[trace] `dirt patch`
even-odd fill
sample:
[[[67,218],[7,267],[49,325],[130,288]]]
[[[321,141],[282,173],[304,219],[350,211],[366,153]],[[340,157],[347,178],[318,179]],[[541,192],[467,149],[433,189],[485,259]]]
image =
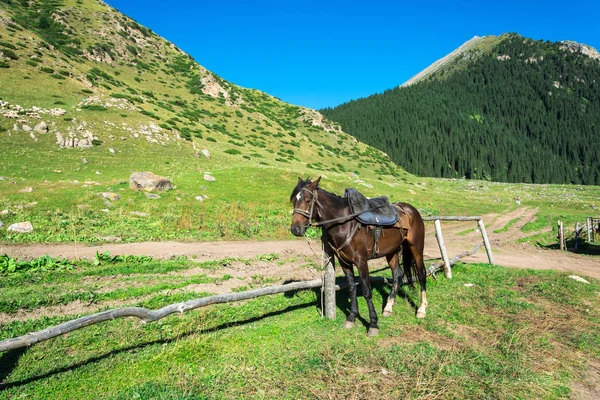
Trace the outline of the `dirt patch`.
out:
[[[237,279],[231,279],[219,282],[215,284],[192,284],[178,290],[184,292],[208,293],[213,294],[218,294],[231,293],[235,289],[244,286],[245,282],[241,281]]]
[[[461,340],[457,340],[460,346],[473,346],[474,344],[478,346],[495,346],[499,342],[500,332],[495,332],[483,331],[475,327],[461,324],[457,324],[446,327]]]
[[[535,284],[539,283],[539,279],[533,276],[526,276],[524,277],[520,277],[516,279],[515,285],[513,288],[513,290],[519,293],[524,293],[531,289]]]
[[[595,400],[600,398],[600,362],[596,361],[589,361],[582,371],[581,380],[574,382],[570,385],[571,392],[571,399],[576,400]]]
[[[77,300],[64,305],[48,306],[41,307],[33,310],[27,310],[19,309],[15,314],[0,313],[0,325],[9,323],[15,321],[22,321],[33,320],[45,317],[51,317],[59,315],[63,316],[72,316],[95,313],[108,308],[114,308],[126,306],[134,304],[141,300],[141,298],[138,299],[122,301],[115,300],[91,303],[87,303]]]
[[[407,343],[412,343],[427,342],[436,346],[443,350],[450,351],[457,348],[460,345],[458,340],[451,338],[432,332],[426,330],[420,326],[410,326],[405,329],[400,335],[383,339],[380,342],[382,346],[387,347],[394,345],[404,345]]]

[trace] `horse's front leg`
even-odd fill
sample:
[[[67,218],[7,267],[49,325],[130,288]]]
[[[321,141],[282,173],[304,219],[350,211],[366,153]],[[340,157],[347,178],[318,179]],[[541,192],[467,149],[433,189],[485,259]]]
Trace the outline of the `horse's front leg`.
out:
[[[349,293],[351,302],[350,311],[348,315],[344,324],[344,328],[350,329],[354,327],[355,319],[358,314],[358,308],[357,299],[356,286],[354,278],[354,272],[352,264],[348,264],[340,259],[340,264],[345,275],[347,280]]]
[[[372,300],[372,292],[371,288],[368,268],[368,264],[365,258],[356,263],[358,269],[361,280],[361,284],[363,292],[364,298],[366,299],[369,311],[369,316],[370,322],[368,332],[368,336],[375,336],[379,333],[378,324],[377,325],[378,319]]]

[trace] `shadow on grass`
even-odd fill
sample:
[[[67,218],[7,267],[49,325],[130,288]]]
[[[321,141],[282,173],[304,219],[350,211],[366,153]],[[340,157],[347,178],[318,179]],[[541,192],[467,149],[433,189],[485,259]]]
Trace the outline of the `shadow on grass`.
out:
[[[585,242],[576,244],[575,239],[570,239],[566,241],[567,251],[577,254],[600,256],[600,242]],[[554,243],[549,245],[544,245],[537,243],[538,247],[551,250],[559,250],[560,248],[558,243]]]
[[[259,316],[237,321],[223,323],[217,326],[197,331],[192,330],[174,338],[157,340],[112,350],[104,354],[81,361],[69,366],[58,368],[39,375],[30,377],[16,382],[4,383],[4,381],[12,372],[17,365],[20,358],[27,350],[27,348],[13,350],[0,354],[0,391],[11,388],[18,387],[62,373],[68,372],[122,353],[134,350],[139,350],[153,345],[174,343],[184,338],[197,334],[204,334],[217,332],[229,328],[251,324],[272,317],[297,310],[316,306],[312,301],[311,303],[300,304],[288,307],[284,309],[267,313]],[[317,307],[321,304],[320,299],[320,289],[311,289],[316,293],[318,298]],[[283,293],[287,296],[292,296],[295,291]]]
[[[321,304],[321,288],[310,289],[316,294],[317,301],[308,303],[291,306],[281,310],[246,319],[225,323],[209,328],[198,331],[193,330],[174,338],[157,340],[113,350],[101,355],[67,366],[55,369],[42,374],[18,381],[9,383],[4,383],[17,365],[20,358],[26,352],[27,348],[13,350],[0,354],[0,391],[11,388],[18,387],[76,369],[122,353],[145,348],[153,345],[174,343],[182,338],[197,334],[204,334],[217,332],[225,329],[254,323],[272,317],[310,307],[315,307],[320,310]],[[336,306],[347,316],[350,311],[350,299],[348,290],[343,289],[336,292]],[[383,288],[387,285],[382,282],[372,282],[372,289],[377,291],[386,302],[389,293]],[[409,303],[416,311],[417,307],[405,290],[406,286],[402,286],[399,290],[397,295]],[[366,332],[370,323],[360,315],[356,318],[363,323]],[[300,290],[284,292],[285,297],[291,297]],[[341,277],[336,279],[336,284],[345,283],[346,279]],[[362,296],[362,291],[360,286],[357,290],[357,295]]]
[[[337,308],[341,310],[347,317],[350,313],[351,301],[348,290],[344,289],[336,292],[336,302]],[[377,291],[382,299],[381,309],[377,311],[380,318],[389,296],[389,284],[380,281],[378,282],[371,281],[371,285],[372,291]],[[398,290],[397,295],[397,299],[399,298],[409,303],[416,313],[418,307],[410,297],[406,291],[408,285],[402,285]],[[366,331],[369,329],[369,321],[359,314],[356,318],[358,320],[362,323]],[[336,279],[336,284],[346,284],[346,277]],[[357,291],[357,297],[363,296],[362,288],[358,284]],[[360,282],[357,277],[355,281]]]

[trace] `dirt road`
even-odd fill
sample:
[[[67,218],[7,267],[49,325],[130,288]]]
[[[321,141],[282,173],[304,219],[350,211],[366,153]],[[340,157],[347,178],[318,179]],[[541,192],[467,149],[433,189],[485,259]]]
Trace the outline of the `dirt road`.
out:
[[[153,242],[122,244],[108,244],[100,246],[68,245],[52,245],[0,246],[0,254],[6,253],[13,257],[24,259],[38,257],[47,254],[53,257],[78,258],[93,258],[97,252],[110,251],[111,255],[123,254],[132,255],[145,255],[164,259],[179,256],[186,256],[200,261],[219,259],[230,257],[252,259],[260,255],[277,253],[284,258],[312,256],[320,252],[320,245],[317,241],[310,246],[304,238],[286,241],[253,241],[185,243],[175,242]],[[523,236],[521,227],[535,218],[536,209],[520,208],[509,213],[500,215],[491,214],[483,216],[489,238],[491,243],[496,264],[509,267],[539,269],[551,269],[571,272],[600,279],[600,257],[590,256],[555,250],[542,249],[529,245],[515,243],[516,239]],[[472,248],[482,240],[474,222],[443,222],[444,236],[450,257]],[[433,223],[428,222],[426,226],[427,235],[425,251],[426,259],[440,258],[439,248],[434,236]],[[462,260],[466,262],[487,262],[486,252],[483,248],[477,253]],[[503,228],[508,222],[519,219],[504,232],[494,233],[493,231]]]

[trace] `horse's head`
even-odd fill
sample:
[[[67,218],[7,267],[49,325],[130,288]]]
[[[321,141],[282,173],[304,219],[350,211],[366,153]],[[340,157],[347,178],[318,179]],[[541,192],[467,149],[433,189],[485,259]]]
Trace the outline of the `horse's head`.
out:
[[[319,177],[316,181],[312,182],[308,179],[304,180],[298,177],[298,182],[290,197],[290,201],[294,207],[293,212],[292,223],[290,229],[295,236],[303,236],[307,227],[311,224],[312,220],[317,219],[317,207],[315,207],[318,185],[321,178]]]

